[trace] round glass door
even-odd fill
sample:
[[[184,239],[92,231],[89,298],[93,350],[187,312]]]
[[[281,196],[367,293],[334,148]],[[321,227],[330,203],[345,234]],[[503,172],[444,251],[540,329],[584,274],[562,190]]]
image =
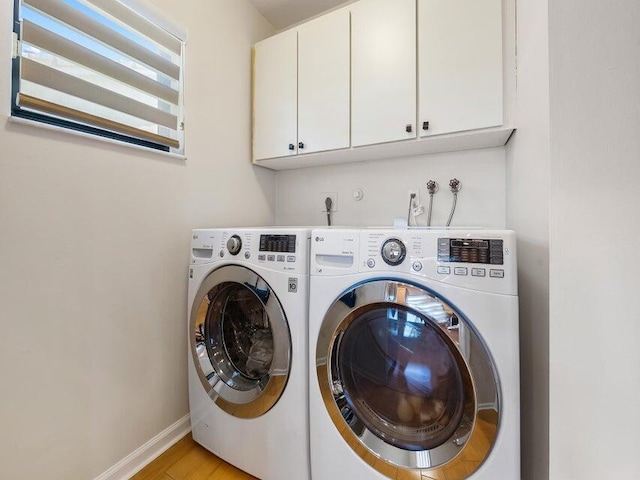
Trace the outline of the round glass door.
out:
[[[243,418],[254,418],[267,412],[278,400],[284,390],[290,369],[291,343],[287,321],[279,301],[265,280],[250,270],[240,266],[226,266],[214,271],[205,279],[195,298],[191,321],[191,335],[192,354],[202,385],[215,403],[229,414]]]
[[[465,399],[465,387],[462,373],[466,368],[454,345],[440,329],[425,317],[404,307],[378,305],[364,311],[354,320],[336,345],[335,361],[344,394],[357,416],[371,432],[393,446],[409,450],[422,450],[435,448],[448,440],[459,425],[463,414]]]
[[[471,324],[449,304],[425,288],[393,280],[375,280],[358,286],[347,292],[331,306],[327,313],[319,335],[316,356],[318,380],[328,413],[347,442],[364,460],[386,475],[401,470],[411,470],[432,478],[464,479],[479,467],[489,453],[496,435],[499,416],[498,380],[491,358],[483,342]],[[464,476],[456,476],[462,469],[466,472]],[[465,462],[464,469],[460,468],[459,462]]]

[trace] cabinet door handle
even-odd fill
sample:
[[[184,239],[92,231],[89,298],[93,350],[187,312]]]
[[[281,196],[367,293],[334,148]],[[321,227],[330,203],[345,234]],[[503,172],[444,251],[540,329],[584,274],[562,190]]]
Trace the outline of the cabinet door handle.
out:
[[[288,148],[289,148],[290,151],[294,151],[295,149],[295,145],[293,144],[289,144]]]
[[[407,133],[412,133],[413,128],[411,124],[407,124],[405,129]]]
[[[422,127],[424,131],[429,130],[429,121],[424,121]]]
[[[304,149],[305,147],[304,143],[303,142],[299,142],[298,147],[300,149]]]

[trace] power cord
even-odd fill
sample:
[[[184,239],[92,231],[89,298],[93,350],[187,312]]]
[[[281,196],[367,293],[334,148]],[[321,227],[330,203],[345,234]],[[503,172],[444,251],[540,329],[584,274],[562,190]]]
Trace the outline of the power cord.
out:
[[[331,213],[332,203],[332,199],[328,196],[325,200],[326,211],[327,215],[327,221],[328,227],[332,225]]]
[[[411,226],[411,217],[413,209],[413,204],[415,197],[416,199],[416,195],[415,193],[411,193],[410,195],[409,202],[407,220],[407,226]]]

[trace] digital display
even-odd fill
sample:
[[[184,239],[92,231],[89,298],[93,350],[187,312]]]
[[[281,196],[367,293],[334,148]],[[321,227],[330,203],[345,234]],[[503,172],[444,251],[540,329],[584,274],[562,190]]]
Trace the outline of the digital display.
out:
[[[475,264],[504,265],[503,240],[469,239],[457,239],[443,238],[438,240],[438,262],[444,262],[467,263]]]
[[[296,235],[260,235],[260,242],[259,251],[264,252],[289,253],[295,253],[296,245]]]

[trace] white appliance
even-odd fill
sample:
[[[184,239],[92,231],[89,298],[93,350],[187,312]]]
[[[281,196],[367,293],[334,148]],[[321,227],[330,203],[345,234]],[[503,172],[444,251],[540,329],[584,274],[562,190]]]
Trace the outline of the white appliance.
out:
[[[383,479],[512,480],[520,479],[519,358],[516,241],[514,232],[502,231],[441,229],[367,230],[322,229],[312,231],[310,274],[310,314],[309,318],[311,471],[313,480],[379,480]]]
[[[188,293],[189,309],[189,396],[193,439],[226,461],[262,480],[281,480],[287,478],[310,479],[308,424],[308,354],[307,350],[309,229],[210,229],[193,231]]]

